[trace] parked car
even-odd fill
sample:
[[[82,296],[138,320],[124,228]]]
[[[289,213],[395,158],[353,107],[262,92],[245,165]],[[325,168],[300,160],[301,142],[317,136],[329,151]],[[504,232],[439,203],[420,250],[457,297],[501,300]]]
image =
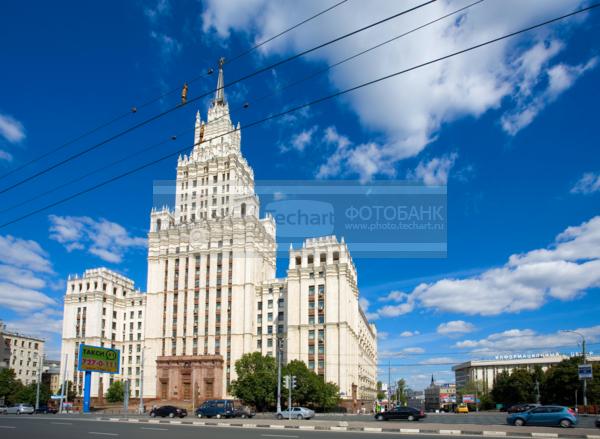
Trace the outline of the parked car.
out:
[[[59,411],[55,408],[47,405],[39,405],[38,409],[35,409],[35,413],[44,414],[55,414]]]
[[[164,417],[168,417],[172,418],[177,417],[182,418],[187,416],[187,411],[185,408],[181,408],[169,405],[164,405],[166,406],[154,407],[150,412],[150,417],[158,417],[156,416]]]
[[[527,411],[540,406],[540,404],[530,403],[525,403],[521,404],[516,404],[508,408],[507,411],[509,413],[519,413]]]
[[[256,414],[250,407],[244,406],[239,406],[234,408],[234,417],[245,418],[253,418]]]
[[[292,407],[291,412],[291,419],[310,419],[314,417],[316,413],[312,410],[304,407]],[[286,410],[281,411],[276,414],[277,419],[288,419],[290,416],[290,411]]]
[[[597,428],[600,428],[600,417],[597,417],[595,421],[595,424]]]
[[[573,426],[577,424],[577,416],[575,411],[571,408],[560,406],[540,406],[524,412],[510,414],[507,418],[507,423],[515,426],[532,425],[560,426],[565,428]]]
[[[409,421],[417,421],[421,419],[427,417],[423,410],[419,410],[411,407],[398,406],[396,407],[384,412],[378,413],[375,415],[375,419],[379,421],[395,419],[405,419]]]
[[[34,408],[32,405],[24,403],[19,403],[21,404],[16,404],[11,406],[6,409],[6,414],[18,414],[16,415],[25,414],[33,414],[34,412]]]
[[[208,400],[204,402],[201,406],[196,409],[195,414],[198,418],[206,417],[209,418],[214,417],[218,419],[223,418],[230,418],[235,416],[234,405],[234,401],[221,399],[222,400]]]
[[[456,408],[456,413],[463,413],[467,414],[469,413],[469,409],[467,404],[463,403],[460,403]]]

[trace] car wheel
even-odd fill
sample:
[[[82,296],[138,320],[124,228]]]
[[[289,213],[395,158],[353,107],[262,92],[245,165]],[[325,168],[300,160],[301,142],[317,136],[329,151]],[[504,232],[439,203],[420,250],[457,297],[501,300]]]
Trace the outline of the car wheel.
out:
[[[201,413],[197,413],[197,415],[196,415],[198,418],[202,418],[203,416],[203,414]]]
[[[243,419],[247,418],[247,415],[246,414],[242,414],[241,417]]]
[[[18,415],[22,414],[21,413],[19,409],[16,413]]]
[[[376,420],[381,421],[385,420],[384,419],[383,415],[379,414],[381,415],[377,415],[376,418]]]
[[[572,426],[572,422],[568,419],[562,419],[559,424],[560,424],[561,427],[566,428],[570,428]]]
[[[303,415],[299,414],[300,415],[297,415],[296,419],[300,420],[304,419]]]
[[[168,414],[169,418],[174,418],[175,414],[174,416],[174,412],[173,414],[172,412]]]
[[[283,419],[283,415],[282,414],[278,414],[277,417],[278,420],[282,420]]]
[[[523,419],[519,418],[518,418],[514,421],[514,425],[517,426],[523,426],[525,425],[525,421]]]
[[[216,419],[221,419],[221,414],[218,414],[214,417],[216,417]]]
[[[413,415],[409,415],[407,419],[409,420],[407,421],[414,421],[415,419]]]
[[[156,413],[155,412],[151,412],[150,415],[150,417],[155,418],[156,417]]]

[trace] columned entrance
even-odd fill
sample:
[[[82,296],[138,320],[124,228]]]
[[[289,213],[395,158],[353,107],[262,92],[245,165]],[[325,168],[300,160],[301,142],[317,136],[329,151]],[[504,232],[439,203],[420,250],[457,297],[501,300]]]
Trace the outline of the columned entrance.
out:
[[[223,358],[219,355],[202,355],[200,356],[163,356],[157,358],[157,386],[160,398],[166,400],[174,400],[191,401],[195,398],[196,404],[210,398],[221,398],[225,395],[222,387],[223,377]]]

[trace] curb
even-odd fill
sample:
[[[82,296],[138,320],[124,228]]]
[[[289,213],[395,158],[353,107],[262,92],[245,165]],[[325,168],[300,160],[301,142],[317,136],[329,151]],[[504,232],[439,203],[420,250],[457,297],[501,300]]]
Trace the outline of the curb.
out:
[[[490,430],[476,431],[449,429],[438,429],[434,430],[413,428],[356,427],[348,426],[294,425],[258,423],[254,424],[248,423],[235,423],[221,422],[147,419],[115,418],[112,417],[108,418],[97,417],[96,419],[100,421],[119,422],[134,422],[156,424],[165,424],[194,426],[240,428],[255,428],[279,430],[310,430],[343,432],[384,433],[427,435],[454,436],[478,436],[510,438],[508,437],[523,438],[548,439],[600,439],[600,435],[573,434],[571,435],[548,432],[518,432],[496,431]]]

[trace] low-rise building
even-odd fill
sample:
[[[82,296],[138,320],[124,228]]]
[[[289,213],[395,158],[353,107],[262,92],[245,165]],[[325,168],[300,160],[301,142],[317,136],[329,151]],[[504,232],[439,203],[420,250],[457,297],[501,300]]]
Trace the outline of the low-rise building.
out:
[[[483,392],[491,391],[494,385],[496,376],[505,371],[509,373],[516,369],[524,369],[532,371],[539,366],[544,372],[551,366],[555,365],[566,359],[578,354],[567,355],[556,353],[550,354],[522,354],[499,356],[494,359],[486,360],[475,360],[469,361],[453,366],[452,370],[454,371],[456,384],[458,388],[464,387],[467,383],[476,381],[483,383]],[[588,362],[600,362],[600,356],[589,355],[587,359]]]
[[[456,386],[454,383],[436,384],[433,376],[432,375],[431,384],[424,391],[424,406],[425,410],[431,411],[443,409],[452,407],[452,405],[456,404]]]
[[[42,383],[48,386],[52,394],[58,394],[60,390],[60,360],[44,360],[42,368]]]
[[[4,324],[0,321],[0,367],[13,369],[17,378],[25,385],[29,384],[36,381],[41,368],[39,363],[42,361],[44,349],[44,340],[40,338],[31,336],[8,330]]]

